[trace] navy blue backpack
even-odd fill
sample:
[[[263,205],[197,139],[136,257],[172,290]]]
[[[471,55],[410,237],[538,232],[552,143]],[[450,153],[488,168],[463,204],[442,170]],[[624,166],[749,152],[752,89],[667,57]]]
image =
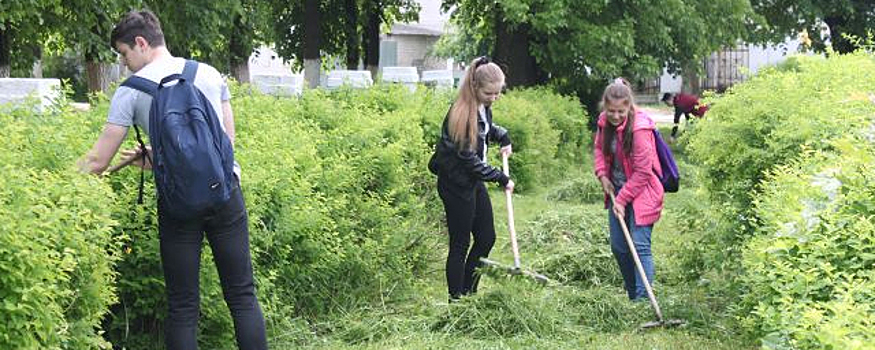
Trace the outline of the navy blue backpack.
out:
[[[165,212],[179,218],[187,218],[202,215],[228,202],[236,185],[236,178],[233,171],[234,161],[233,151],[229,138],[222,128],[219,117],[207,98],[194,84],[198,65],[197,61],[187,60],[182,74],[173,74],[163,78],[159,84],[138,76],[131,76],[122,85],[147,93],[153,97],[149,118],[149,136],[152,149],[151,158],[147,155],[145,160],[151,162],[158,196],[166,208]],[[134,125],[140,147],[145,150],[138,127]],[[140,197],[142,203],[143,178],[141,173]]]
[[[659,179],[663,186],[665,192],[677,192],[679,188],[679,172],[670,148],[663,140],[659,131],[655,129],[653,130],[655,141],[656,151],[662,171],[662,175]]]

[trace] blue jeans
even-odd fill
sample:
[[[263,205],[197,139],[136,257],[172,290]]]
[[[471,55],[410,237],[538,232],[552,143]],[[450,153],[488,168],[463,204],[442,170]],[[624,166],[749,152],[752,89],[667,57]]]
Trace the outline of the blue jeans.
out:
[[[624,287],[630,300],[635,300],[641,298],[647,298],[646,290],[635,265],[632,255],[619,222],[612,210],[612,203],[609,203],[609,210],[608,210],[610,233],[611,249],[617,262],[624,281]],[[626,223],[648,280],[652,284],[654,280],[654,264],[651,249],[651,237],[653,225],[639,226],[635,224],[632,205],[627,205],[626,210]]]
[[[168,314],[165,324],[165,343],[168,350],[182,349],[187,350],[197,349],[197,333],[199,313],[199,273],[202,243],[205,233],[212,250],[226,303],[230,309],[234,324],[238,349],[267,350],[265,326],[263,315],[256,297],[249,243],[248,218],[243,196],[238,186],[228,203],[222,207],[196,220],[178,220],[167,214],[159,198],[159,219],[160,250],[168,302]]]

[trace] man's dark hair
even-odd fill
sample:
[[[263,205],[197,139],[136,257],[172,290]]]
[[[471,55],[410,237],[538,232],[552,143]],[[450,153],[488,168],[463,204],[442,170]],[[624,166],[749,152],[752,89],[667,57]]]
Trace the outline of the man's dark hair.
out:
[[[667,102],[672,98],[672,94],[670,93],[664,93],[661,99],[662,102]]]
[[[159,20],[155,14],[147,9],[141,11],[134,11],[128,12],[116,26],[112,29],[110,40],[110,46],[115,48],[116,43],[121,42],[133,47],[137,36],[144,37],[151,47],[161,46],[165,45],[164,36]]]

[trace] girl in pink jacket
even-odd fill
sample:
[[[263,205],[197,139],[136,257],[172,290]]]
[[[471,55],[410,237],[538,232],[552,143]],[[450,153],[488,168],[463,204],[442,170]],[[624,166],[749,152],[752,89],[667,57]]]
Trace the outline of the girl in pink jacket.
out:
[[[654,275],[654,265],[651,250],[651,236],[654,223],[659,219],[662,211],[664,191],[659,179],[662,171],[657,156],[653,131],[656,125],[649,116],[636,108],[631,87],[619,77],[605,89],[602,99],[603,110],[598,119],[598,130],[595,136],[594,159],[595,174],[600,181],[606,197],[612,250],[620,269],[628,297],[632,300],[648,297],[643,282],[636,272],[634,262],[627,245],[617,217],[624,217],[648,279],[652,283]],[[608,193],[615,193],[615,201],[611,201]]]

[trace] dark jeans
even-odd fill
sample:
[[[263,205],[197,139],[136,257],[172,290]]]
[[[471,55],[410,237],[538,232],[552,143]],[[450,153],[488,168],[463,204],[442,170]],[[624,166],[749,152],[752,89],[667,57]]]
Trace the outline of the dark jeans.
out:
[[[690,122],[689,111],[685,111],[679,107],[675,107],[674,110],[674,125],[671,132],[671,137],[676,137],[681,115],[683,115],[687,122]]]
[[[495,232],[491,202],[485,186],[482,182],[475,186],[473,200],[466,200],[448,191],[439,188],[439,193],[445,208],[449,234],[449,250],[446,263],[446,275],[449,295],[454,299],[467,294],[476,293],[479,277],[474,275],[475,269],[482,265],[480,258],[487,257],[495,242]],[[469,249],[472,232],[474,240],[473,246]]]
[[[248,218],[243,196],[238,186],[229,202],[223,207],[197,220],[180,221],[166,214],[159,199],[159,220],[160,250],[165,280],[169,311],[165,325],[165,342],[168,350],[188,350],[197,349],[197,333],[199,313],[199,273],[202,243],[205,232],[211,248],[220,279],[225,300],[231,312],[234,323],[238,349],[267,349],[264,318],[256,297],[249,243]]]
[[[613,212],[611,203],[608,209],[610,233],[611,248],[618,265],[624,281],[624,287],[630,300],[635,300],[641,298],[648,298],[643,280],[641,279],[636,267],[618,219]],[[654,263],[651,251],[651,243],[652,225],[644,226],[636,226],[632,205],[627,205],[626,210],[626,224],[648,280],[652,284],[654,280]]]

